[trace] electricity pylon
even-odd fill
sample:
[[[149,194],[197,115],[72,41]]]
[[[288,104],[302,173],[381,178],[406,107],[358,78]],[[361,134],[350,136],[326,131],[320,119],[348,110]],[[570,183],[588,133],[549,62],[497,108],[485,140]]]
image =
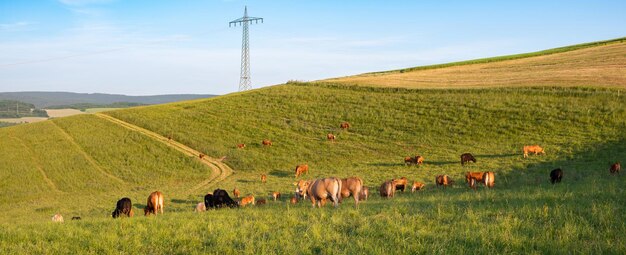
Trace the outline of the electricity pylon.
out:
[[[249,17],[247,13],[247,5],[244,11],[244,15],[243,17],[230,22],[228,23],[230,28],[232,24],[236,27],[237,23],[243,27],[242,49],[241,58],[241,74],[239,86],[239,91],[242,91],[251,89],[250,69],[249,46],[249,30],[248,25],[254,21],[257,25],[259,20],[263,23],[263,18],[253,17]]]

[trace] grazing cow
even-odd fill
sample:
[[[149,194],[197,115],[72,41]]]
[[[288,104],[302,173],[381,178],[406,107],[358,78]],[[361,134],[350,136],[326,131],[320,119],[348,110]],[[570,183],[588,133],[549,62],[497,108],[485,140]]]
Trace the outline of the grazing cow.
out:
[[[343,122],[340,124],[340,128],[343,129],[349,129],[351,125],[349,125],[351,124],[347,122]]]
[[[359,208],[358,207],[359,198],[362,192],[363,186],[363,182],[361,178],[357,177],[351,177],[347,178],[341,179],[341,194],[340,201],[344,198],[346,198],[352,195],[354,199],[355,203],[355,207]]]
[[[264,139],[262,142],[262,145],[265,146],[272,146],[272,141],[268,139]]]
[[[465,177],[467,183],[470,183],[470,181],[473,177],[477,182],[482,182],[483,180],[483,178],[484,172],[466,172]]]
[[[271,196],[274,200],[275,201],[280,200],[281,194],[280,192],[273,192],[271,195]]]
[[[227,206],[228,207],[237,207],[238,203],[231,198],[230,197],[226,191],[222,189],[215,189],[212,195],[208,193],[205,197],[205,204],[207,208],[207,209],[212,208],[219,208]]]
[[[336,136],[331,133],[330,133],[328,134],[327,135],[327,140],[334,142],[336,137]]]
[[[495,173],[490,171],[487,172],[486,171],[482,177],[482,181],[485,186],[489,188],[493,188],[495,184]]]
[[[116,209],[112,212],[112,217],[115,218],[122,216],[120,215],[125,215],[131,218],[134,214],[132,208],[132,203],[130,198],[125,197],[117,201],[116,205]]]
[[[620,162],[617,162],[611,165],[609,171],[611,172],[609,173],[613,175],[615,174],[619,174],[621,167]]]
[[[261,181],[262,183],[266,183],[267,177],[265,174],[261,174]]]
[[[200,153],[199,156],[200,159],[202,159],[206,156],[204,154]]]
[[[81,220],[83,219],[79,216],[74,216],[70,219],[73,220]]]
[[[406,177],[403,177],[399,179],[393,179],[392,181],[394,182],[395,186],[395,190],[402,190],[402,192],[406,192],[405,191],[408,185],[408,181]]]
[[[201,202],[197,204],[195,208],[195,212],[202,212],[206,211],[207,208],[204,202]]]
[[[239,204],[241,206],[243,206],[241,207],[248,205],[246,204],[250,204],[254,205],[255,204],[255,200],[254,196],[250,196],[252,195],[242,198]]]
[[[413,182],[411,190],[411,192],[416,192],[414,191],[422,190],[425,186],[425,184],[420,182]]]
[[[528,157],[528,153],[533,153],[536,155],[540,154],[538,153],[545,154],[545,152],[543,148],[537,145],[529,145],[523,147],[524,158],[526,158]]]
[[[390,180],[385,182],[380,186],[379,191],[381,197],[390,198],[394,196],[395,194],[395,184],[393,180]]]
[[[404,158],[404,161],[405,165],[409,165],[414,164],[414,158],[413,158],[409,156],[408,156]]]
[[[342,184],[340,179],[333,177],[307,181],[300,180],[296,185],[298,186],[297,190],[301,196],[307,195],[310,199],[314,208],[316,206],[320,208],[325,205],[327,199],[330,199],[333,203],[334,207],[337,207],[341,196]]]
[[[233,194],[235,198],[239,198],[240,196],[240,191],[236,188],[234,188],[233,193]]]
[[[297,178],[301,175],[308,173],[309,166],[306,164],[299,164],[301,165],[297,165],[295,171],[295,177]]]
[[[470,161],[474,161],[472,162],[476,163],[476,160],[472,154],[468,153],[465,153],[461,155],[461,165],[463,165],[468,162]]]
[[[58,213],[56,214],[52,217],[52,221],[55,222],[62,222],[60,223],[64,222],[63,217],[61,214]]]
[[[359,197],[359,200],[367,200],[369,196],[369,190],[366,186],[362,186],[364,187],[362,188],[361,193]]]
[[[563,176],[563,170],[559,168],[552,170],[550,174],[551,183],[554,184],[558,182],[559,183],[560,183]]]
[[[147,201],[147,205],[144,209],[144,215],[147,216],[152,213],[153,214],[157,215],[159,210],[163,215],[163,205],[164,199],[163,195],[160,191],[156,191],[152,193],[148,197]]]
[[[237,144],[237,148],[240,149],[246,148],[245,147],[246,145],[242,143],[241,144]]]
[[[263,205],[267,204],[267,200],[265,199],[258,199],[255,204],[256,205]]]
[[[420,156],[421,155],[416,155],[415,158],[415,163],[418,165],[422,165],[424,160],[424,157]]]
[[[298,198],[296,196],[292,196],[294,197],[291,197],[290,202],[292,204],[297,204],[298,202]]]
[[[435,180],[437,188],[438,186],[442,186],[445,188],[449,185],[453,184],[455,182],[447,175],[438,175],[437,177],[436,175],[436,180]]]

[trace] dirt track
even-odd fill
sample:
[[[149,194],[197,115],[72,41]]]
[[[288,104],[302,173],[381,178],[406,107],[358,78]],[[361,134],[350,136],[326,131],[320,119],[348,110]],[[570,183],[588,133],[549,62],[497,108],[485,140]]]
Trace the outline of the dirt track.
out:
[[[94,114],[99,117],[112,122],[126,128],[143,134],[155,140],[173,148],[189,156],[197,158],[198,160],[212,169],[211,175],[206,179],[188,190],[189,193],[193,193],[198,190],[209,185],[222,181],[233,173],[232,169],[218,159],[205,156],[201,158],[198,156],[202,153],[183,144],[167,138],[149,130],[142,128],[107,115],[99,113]]]

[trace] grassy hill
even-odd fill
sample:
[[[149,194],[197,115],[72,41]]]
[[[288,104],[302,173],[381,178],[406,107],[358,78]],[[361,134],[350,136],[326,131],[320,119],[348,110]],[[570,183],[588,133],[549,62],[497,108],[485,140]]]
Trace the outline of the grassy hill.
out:
[[[147,253],[295,253],[316,254],[339,253],[361,254],[366,253],[579,253],[624,254],[626,243],[621,236],[626,230],[626,178],[608,175],[609,162],[626,162],[626,110],[624,91],[600,79],[585,86],[570,86],[566,84],[467,89],[419,89],[378,86],[346,86],[343,82],[293,83],[206,99],[112,111],[105,114],[166,136],[215,158],[226,156],[224,162],[234,169],[234,174],[219,183],[192,189],[210,174],[205,166],[162,143],[95,115],[84,115],[0,129],[0,163],[1,185],[0,204],[0,249],[9,253]],[[308,202],[290,206],[287,201],[293,190],[294,166],[301,163],[309,163],[311,172],[305,178],[360,175],[373,194],[358,210],[349,200],[337,209],[312,210]],[[281,191],[287,198],[261,206],[196,214],[190,211],[201,196],[217,187],[232,190],[235,186],[244,193],[266,198],[271,191]],[[143,208],[146,196],[157,188],[166,195],[166,214],[158,217],[111,220],[109,215],[117,199],[123,196],[132,197],[136,210]],[[427,183],[427,189],[416,194],[404,193],[390,200],[379,198],[375,190],[384,180],[402,176]],[[472,191],[465,186],[461,176],[466,171],[495,171],[496,189]],[[444,190],[435,188],[432,180],[436,174],[449,174],[457,184]],[[526,144],[541,144],[547,154],[523,159],[521,149]],[[563,184],[549,185],[548,173],[558,166],[565,170]],[[427,158],[422,167],[404,166],[403,157],[417,154]],[[48,221],[56,211],[68,218],[79,214],[84,220],[55,224]],[[459,162],[459,154],[473,152],[479,162],[462,167]],[[605,59],[622,54],[600,46],[546,56],[554,56],[601,48],[607,51]],[[353,127],[347,131],[338,129],[341,121],[349,121]],[[273,147],[262,147],[260,141],[267,138],[274,142]],[[338,135],[335,143],[325,140],[327,132]],[[258,180],[261,173],[268,174],[268,182],[263,184]],[[246,143],[246,149],[236,149],[237,143]],[[518,71],[533,73],[532,68]],[[606,67],[606,75],[615,70]],[[491,63],[499,65],[510,61]]]
[[[577,86],[626,87],[626,37],[612,40],[570,46],[530,53],[466,61],[437,65],[410,68],[383,72],[369,73],[353,76],[330,79],[325,81],[336,83],[365,86],[386,87],[421,88],[469,88],[535,86]]]

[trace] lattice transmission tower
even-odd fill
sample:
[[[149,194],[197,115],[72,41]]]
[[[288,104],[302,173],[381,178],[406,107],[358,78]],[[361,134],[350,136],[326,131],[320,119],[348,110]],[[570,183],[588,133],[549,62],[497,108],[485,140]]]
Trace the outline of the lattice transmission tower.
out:
[[[243,17],[230,22],[228,23],[230,28],[232,24],[236,27],[237,23],[243,27],[242,45],[241,62],[241,74],[239,86],[239,91],[242,91],[251,89],[250,68],[249,45],[249,30],[248,25],[253,23],[254,21],[256,25],[260,20],[263,24],[263,18],[253,17],[249,17],[247,13],[247,5],[244,10],[244,15]]]

